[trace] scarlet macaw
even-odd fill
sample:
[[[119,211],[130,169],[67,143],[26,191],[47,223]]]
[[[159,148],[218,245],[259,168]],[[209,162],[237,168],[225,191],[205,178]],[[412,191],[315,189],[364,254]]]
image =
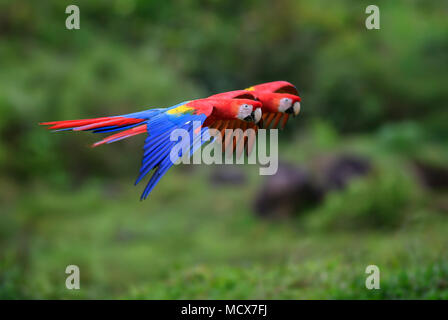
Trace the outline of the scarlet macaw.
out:
[[[295,117],[300,111],[300,103],[301,99],[295,86],[286,81],[275,81],[252,86],[243,90],[238,90],[221,93],[210,96],[209,98],[243,98],[254,99],[262,102],[262,108],[263,120],[267,121],[262,125],[267,128],[268,128],[272,122],[272,128],[276,128],[283,117],[282,125],[282,129],[289,118],[289,114],[293,114]]]
[[[251,92],[258,100],[262,102],[263,119],[264,121],[263,125],[268,128],[272,122],[272,128],[277,128],[278,123],[283,117],[282,126],[283,129],[290,115],[297,116],[300,111],[300,105],[301,99],[295,86],[286,81],[274,81],[253,86],[246,89],[246,90]]]
[[[237,154],[238,158],[244,150],[244,147],[247,146],[247,153],[250,154],[255,140],[256,130],[260,127],[269,128],[272,123],[272,128],[277,128],[281,120],[281,128],[283,129],[287,122],[290,114],[298,115],[300,111],[300,103],[301,99],[295,86],[286,81],[275,81],[252,86],[243,90],[238,90],[221,93],[210,96],[209,98],[231,98],[235,99],[240,98],[253,99],[262,102],[262,120],[258,126],[247,124],[245,125],[254,130],[248,132],[247,143],[245,143],[245,139],[241,140],[241,137],[235,137],[235,140],[224,140],[226,136],[222,135],[222,141],[223,149],[228,149],[233,141],[233,149],[238,147]],[[226,129],[233,129],[246,126],[239,120],[233,120],[222,123],[218,122],[214,125],[220,125],[221,134]]]
[[[141,200],[145,199],[165,173],[172,167],[175,161],[183,156],[182,151],[178,152],[176,160],[170,158],[171,150],[177,142],[170,140],[171,132],[176,129],[186,129],[190,135],[190,141],[185,142],[187,153],[190,157],[198,148],[210,138],[208,128],[215,126],[217,122],[224,121],[240,120],[243,125],[249,122],[256,123],[262,118],[261,102],[248,99],[235,99],[209,98],[183,102],[172,107],[152,109],[120,116],[114,116],[90,119],[46,122],[40,124],[51,126],[48,128],[58,131],[70,130],[75,131],[93,131],[94,133],[120,131],[94,144],[93,147],[106,143],[110,143],[146,132],[148,136],[145,141],[143,158],[140,173],[135,183],[139,183],[151,170],[153,173],[141,196]],[[194,121],[199,121],[201,127],[194,128]],[[244,125],[242,129],[248,129]]]

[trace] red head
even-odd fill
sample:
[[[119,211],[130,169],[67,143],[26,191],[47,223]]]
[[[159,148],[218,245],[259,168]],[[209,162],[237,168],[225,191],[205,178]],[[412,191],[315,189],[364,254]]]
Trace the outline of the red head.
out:
[[[194,105],[213,105],[213,110],[211,116],[217,119],[222,120],[233,120],[237,119],[245,121],[257,123],[261,119],[262,113],[262,106],[261,102],[253,100],[247,99],[234,99],[212,98],[208,98],[204,99],[194,100]]]
[[[262,109],[264,113],[272,112],[273,113],[281,112],[282,113],[287,113],[297,115],[300,111],[300,103],[301,99],[299,96],[285,93],[260,92],[261,93],[257,93],[257,97],[262,104],[263,105]]]

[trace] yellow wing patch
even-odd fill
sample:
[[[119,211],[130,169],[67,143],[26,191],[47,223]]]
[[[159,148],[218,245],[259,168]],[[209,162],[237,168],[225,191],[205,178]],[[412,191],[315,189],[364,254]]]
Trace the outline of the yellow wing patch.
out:
[[[183,105],[182,105],[167,111],[166,113],[172,115],[178,114],[182,114],[186,113],[191,112],[195,109],[191,107],[187,105],[189,104],[185,104]]]
[[[254,91],[255,90],[254,86],[252,86],[247,88],[244,90],[250,91]]]

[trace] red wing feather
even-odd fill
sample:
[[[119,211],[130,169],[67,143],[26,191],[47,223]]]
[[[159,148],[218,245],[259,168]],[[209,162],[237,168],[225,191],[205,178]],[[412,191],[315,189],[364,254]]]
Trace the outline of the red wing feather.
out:
[[[288,120],[289,116],[289,114],[284,114],[281,125],[281,129],[285,129],[284,128]]]
[[[133,136],[143,133],[147,132],[147,125],[145,124],[117,133],[112,135],[105,138],[104,139],[93,144],[92,147],[95,147],[101,145],[105,143],[110,143],[114,142]]]
[[[273,121],[272,128],[275,128],[273,129],[277,128],[278,125],[283,115],[283,113],[279,113],[281,112],[277,113]]]
[[[268,129],[273,119],[276,114],[277,113],[267,113],[267,115],[266,119],[264,123],[264,128]]]
[[[75,131],[80,131],[94,129],[103,127],[108,126],[120,126],[136,124],[145,120],[141,119],[122,117],[103,117],[101,118],[74,120],[47,122],[39,123],[42,125],[50,125],[49,129],[55,129],[53,130],[62,129],[72,129]]]

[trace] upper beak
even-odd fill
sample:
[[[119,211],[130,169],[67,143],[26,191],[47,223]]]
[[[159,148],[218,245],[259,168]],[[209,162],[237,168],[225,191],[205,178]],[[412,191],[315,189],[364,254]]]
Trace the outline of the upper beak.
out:
[[[292,106],[285,111],[285,112],[290,114],[294,114],[294,116],[297,116],[299,113],[301,108],[300,105],[300,101],[299,103],[298,101],[294,103],[293,106]]]
[[[296,117],[299,113],[301,108],[300,103],[301,102],[295,102],[293,106],[294,114]]]
[[[262,112],[261,108],[256,108],[258,109],[254,109],[256,110],[252,112],[254,115],[254,122],[257,123],[261,120],[262,116]]]
[[[252,122],[257,123],[259,122],[262,116],[262,112],[260,108],[258,108],[254,111],[252,111],[250,115],[244,118],[244,121]]]

